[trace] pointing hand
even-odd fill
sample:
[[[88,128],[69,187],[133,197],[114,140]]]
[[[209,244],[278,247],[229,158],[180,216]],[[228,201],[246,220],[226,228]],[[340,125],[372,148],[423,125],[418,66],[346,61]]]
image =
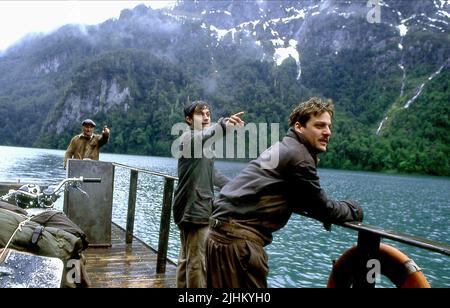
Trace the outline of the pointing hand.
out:
[[[245,124],[245,122],[240,118],[243,116],[244,112],[242,111],[232,115],[231,115],[229,119],[225,123],[227,127],[232,128],[238,126],[244,126]]]

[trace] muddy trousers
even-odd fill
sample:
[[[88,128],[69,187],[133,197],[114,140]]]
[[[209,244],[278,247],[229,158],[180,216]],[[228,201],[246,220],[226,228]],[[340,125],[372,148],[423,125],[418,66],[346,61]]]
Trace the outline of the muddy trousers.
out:
[[[208,226],[206,225],[191,225],[189,226],[179,226],[180,232],[180,238],[181,244],[178,261],[177,272],[177,288],[206,288],[206,276],[205,253],[205,242]]]
[[[268,264],[268,257],[261,244],[248,239],[238,238],[210,229],[206,241],[207,284],[207,288],[267,288]]]

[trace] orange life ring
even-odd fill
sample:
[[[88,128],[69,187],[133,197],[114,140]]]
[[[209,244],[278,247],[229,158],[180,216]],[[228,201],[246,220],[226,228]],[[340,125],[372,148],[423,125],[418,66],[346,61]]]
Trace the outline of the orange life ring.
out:
[[[379,252],[374,258],[380,262],[380,268],[381,274],[387,277],[399,288],[431,288],[428,282],[421,269],[416,265],[414,261],[397,249],[391,246],[384,244],[380,244]],[[335,263],[329,277],[327,285],[328,288],[350,288],[355,280],[355,275],[359,261],[358,247],[354,246],[346,251]]]

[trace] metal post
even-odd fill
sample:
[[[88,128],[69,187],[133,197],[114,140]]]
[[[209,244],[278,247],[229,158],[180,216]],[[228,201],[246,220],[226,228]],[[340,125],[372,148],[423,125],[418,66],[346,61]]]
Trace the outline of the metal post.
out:
[[[158,248],[157,260],[157,264],[156,269],[158,274],[165,273],[166,268],[168,244],[170,227],[170,222],[172,202],[174,186],[174,180],[169,178],[165,178],[164,192],[163,199],[163,204],[161,213],[160,232]]]
[[[132,243],[133,239],[134,226],[135,216],[135,211],[137,191],[138,174],[138,170],[131,170],[130,179],[129,197],[128,202],[127,220],[126,229],[126,242],[127,244]]]
[[[358,241],[357,245],[359,258],[358,259],[357,270],[353,288],[374,288],[376,282],[369,279],[368,274],[369,270],[371,270],[369,260],[379,261],[378,259],[381,237],[377,234],[364,231],[360,231],[358,234]]]

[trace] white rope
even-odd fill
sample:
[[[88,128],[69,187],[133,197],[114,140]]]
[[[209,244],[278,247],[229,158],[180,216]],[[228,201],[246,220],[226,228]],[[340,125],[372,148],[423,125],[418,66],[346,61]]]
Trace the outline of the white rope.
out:
[[[14,237],[18,231],[22,231],[22,227],[33,218],[31,217],[30,217],[25,220],[19,223],[18,227],[16,229],[13,233],[12,235],[5,246],[1,254],[0,255],[0,260],[3,260],[3,257],[7,250],[9,245],[10,245]]]

